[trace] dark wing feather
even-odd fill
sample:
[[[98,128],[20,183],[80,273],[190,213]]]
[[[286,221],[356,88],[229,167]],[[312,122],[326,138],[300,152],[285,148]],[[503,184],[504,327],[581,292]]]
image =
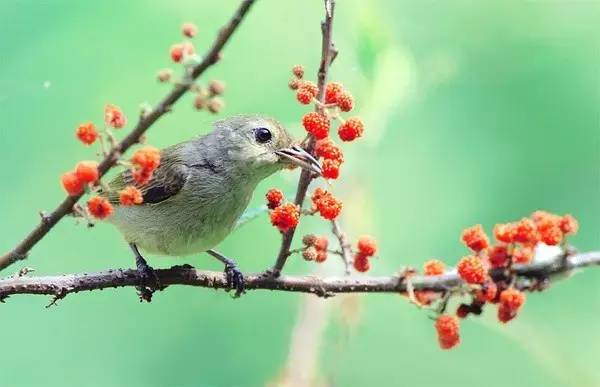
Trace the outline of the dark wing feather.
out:
[[[109,184],[110,190],[108,194],[108,198],[111,203],[119,204],[119,191],[129,185],[133,185],[141,191],[145,204],[159,203],[177,194],[184,185],[188,178],[189,174],[189,169],[178,157],[166,156],[162,150],[161,155],[161,161],[159,167],[155,170],[149,183],[140,186],[133,181],[131,170],[124,171],[115,177]],[[169,155],[178,154],[178,152],[168,152]]]

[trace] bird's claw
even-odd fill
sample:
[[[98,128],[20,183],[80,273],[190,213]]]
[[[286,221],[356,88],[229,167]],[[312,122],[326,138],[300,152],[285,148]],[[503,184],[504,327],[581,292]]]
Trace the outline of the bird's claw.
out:
[[[152,296],[154,292],[161,289],[161,286],[159,278],[156,272],[152,267],[147,264],[138,264],[137,267],[138,274],[140,278],[140,284],[137,288],[139,292],[140,300],[143,301],[151,302]]]
[[[227,263],[224,270],[228,287],[230,290],[234,289],[235,291],[233,297],[236,298],[240,297],[245,291],[245,282],[243,274],[235,264],[231,264]]]

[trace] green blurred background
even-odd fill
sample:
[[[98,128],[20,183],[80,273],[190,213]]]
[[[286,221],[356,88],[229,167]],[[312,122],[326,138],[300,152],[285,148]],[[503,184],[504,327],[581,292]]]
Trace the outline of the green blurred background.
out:
[[[330,74],[351,89],[366,125],[365,139],[345,146],[347,162],[333,190],[346,202],[342,220],[351,237],[370,232],[381,242],[381,257],[374,262],[372,274],[389,274],[406,264],[418,266],[433,256],[454,263],[466,251],[457,240],[462,228],[480,222],[489,230],[494,223],[516,219],[540,208],[562,213],[571,212],[580,220],[581,230],[572,241],[581,250],[600,249],[600,139],[598,122],[600,101],[599,1],[396,1],[343,1],[338,2],[334,36],[340,52]],[[70,296],[46,310],[47,297],[15,296],[0,306],[0,386],[258,386],[267,384],[352,386],[375,385],[448,386],[600,386],[599,270],[591,269],[540,294],[531,295],[519,319],[503,327],[496,323],[493,310],[462,324],[462,345],[450,352],[439,350],[429,315],[393,295],[338,297],[324,302],[296,294],[253,292],[235,301],[223,292],[176,286],[156,295],[152,304],[140,304],[132,288]],[[0,3],[0,121],[2,197],[0,204],[0,251],[8,250],[38,222],[37,211],[54,207],[64,196],[57,177],[81,159],[91,159],[93,151],[78,144],[72,135],[77,124],[89,120],[100,123],[105,102],[121,105],[133,122],[141,102],[157,102],[169,88],[154,81],[155,71],[169,65],[168,48],[180,39],[179,24],[188,20],[200,26],[195,44],[202,52],[235,7],[238,1],[127,1],[5,0]],[[298,121],[305,110],[286,87],[292,64],[303,63],[312,78],[320,57],[321,1],[259,0],[224,52],[225,58],[204,77],[227,82],[223,115],[253,112],[271,114],[302,134]],[[28,261],[10,268],[3,276],[25,265],[35,267],[37,274],[90,271],[133,265],[129,250],[115,229],[103,223],[90,230],[66,218],[33,250]],[[237,260],[245,271],[261,271],[273,262],[280,239],[265,215],[231,235],[219,249]],[[163,147],[206,131],[214,117],[193,111],[189,95],[147,133],[150,144]],[[293,258],[286,270],[291,273],[341,274],[341,263],[333,259],[320,267]],[[264,191],[273,186],[293,191],[298,172],[286,172],[260,185],[253,204],[260,205]],[[185,261],[200,267],[222,270],[211,258],[200,256]],[[328,231],[322,222],[308,218],[299,230]],[[151,262],[162,268],[183,261],[160,258]]]

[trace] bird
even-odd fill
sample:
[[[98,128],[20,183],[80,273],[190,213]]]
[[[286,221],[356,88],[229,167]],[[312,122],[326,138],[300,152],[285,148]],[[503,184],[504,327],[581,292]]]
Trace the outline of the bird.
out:
[[[320,176],[321,170],[319,162],[296,142],[283,125],[272,118],[259,115],[239,115],[214,122],[210,133],[164,148],[160,152],[160,163],[149,182],[142,186],[134,181],[131,168],[120,173],[108,184],[108,189],[103,193],[113,205],[113,213],[109,220],[121,233],[129,245],[135,257],[137,271],[142,281],[142,287],[151,292],[160,286],[156,273],[140,252],[172,256],[186,256],[206,252],[224,263],[228,285],[238,297],[244,290],[243,276],[235,261],[213,249],[231,233],[240,217],[246,209],[259,182],[280,170],[298,166]],[[119,192],[130,184],[139,189],[143,198],[143,204],[131,206],[120,205]]]

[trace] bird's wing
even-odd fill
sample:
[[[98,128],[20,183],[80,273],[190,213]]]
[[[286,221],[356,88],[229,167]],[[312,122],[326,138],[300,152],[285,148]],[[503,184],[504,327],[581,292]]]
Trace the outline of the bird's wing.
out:
[[[143,198],[143,203],[148,204],[159,203],[177,194],[184,185],[189,176],[189,168],[176,156],[167,156],[164,151],[161,154],[161,160],[159,166],[154,172],[150,182],[144,185],[139,185],[132,179],[132,173],[130,169],[124,171],[117,175],[109,184],[108,200],[112,203],[119,204],[119,192],[127,186],[131,184],[141,191]],[[177,152],[168,152],[169,155],[175,154]]]

